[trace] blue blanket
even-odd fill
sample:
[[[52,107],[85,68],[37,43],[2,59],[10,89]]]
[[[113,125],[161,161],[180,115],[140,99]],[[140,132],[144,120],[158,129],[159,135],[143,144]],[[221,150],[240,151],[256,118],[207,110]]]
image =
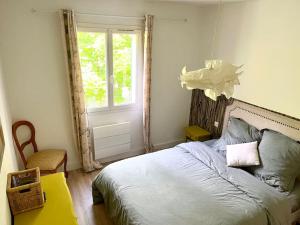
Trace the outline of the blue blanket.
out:
[[[177,146],[173,148],[120,161],[112,164],[103,169],[93,182],[93,195],[94,203],[105,202],[108,211],[115,224],[122,225],[221,225],[290,225],[291,211],[288,200],[285,196],[241,169],[227,167],[224,157],[203,143],[197,142],[189,142]]]

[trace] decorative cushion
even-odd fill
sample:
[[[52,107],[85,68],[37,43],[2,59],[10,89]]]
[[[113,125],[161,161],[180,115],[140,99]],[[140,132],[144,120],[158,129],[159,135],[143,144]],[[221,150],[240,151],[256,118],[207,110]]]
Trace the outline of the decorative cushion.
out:
[[[237,118],[231,117],[229,120],[228,126],[226,130],[220,139],[215,142],[212,146],[213,149],[223,154],[225,158],[226,152],[226,146],[228,145],[239,144],[243,143],[256,142],[254,141],[260,142],[262,136],[260,131],[255,127],[249,124],[243,120]]]
[[[257,141],[254,142],[231,145],[227,145],[227,153],[226,151],[227,164],[228,166],[237,167],[260,165],[259,157],[257,147]]]
[[[32,168],[39,167],[41,171],[42,170],[55,170],[59,164],[60,163],[63,161],[66,151],[64,150],[60,150],[51,149],[47,150],[42,150],[35,153],[29,157],[28,156],[26,168]]]
[[[265,130],[263,134],[262,140],[259,146],[259,153],[261,161],[261,166],[253,168],[251,168],[251,172],[257,177],[269,185],[274,187],[281,191],[290,191],[293,189],[296,177],[300,175],[300,144],[294,140],[278,132],[269,130]]]
[[[194,141],[205,141],[209,139],[211,135],[210,132],[207,131],[198,126],[190,126],[185,128],[185,133],[186,137]]]

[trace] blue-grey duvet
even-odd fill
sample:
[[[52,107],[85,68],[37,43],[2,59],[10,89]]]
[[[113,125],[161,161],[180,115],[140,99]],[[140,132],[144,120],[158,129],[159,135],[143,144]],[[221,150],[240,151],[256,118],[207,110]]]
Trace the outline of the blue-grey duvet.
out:
[[[227,167],[225,158],[205,144],[198,142],[189,142],[177,146],[173,148],[120,161],[112,164],[103,169],[93,182],[93,195],[94,203],[105,202],[108,211],[115,224],[120,225],[290,225],[291,209],[287,197],[255,178],[244,170]]]

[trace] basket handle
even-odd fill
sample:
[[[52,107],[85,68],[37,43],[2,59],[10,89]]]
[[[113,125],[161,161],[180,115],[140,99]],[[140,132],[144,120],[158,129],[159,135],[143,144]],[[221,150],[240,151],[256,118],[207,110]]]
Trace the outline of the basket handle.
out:
[[[18,192],[20,193],[25,193],[30,191],[32,189],[28,188],[27,189],[23,189]]]

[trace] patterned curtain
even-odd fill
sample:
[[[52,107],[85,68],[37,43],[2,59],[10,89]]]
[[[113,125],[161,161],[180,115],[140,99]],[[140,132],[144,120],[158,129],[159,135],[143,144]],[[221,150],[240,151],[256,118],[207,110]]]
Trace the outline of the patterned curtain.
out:
[[[197,125],[207,130],[211,133],[214,138],[219,138],[222,133],[223,123],[226,107],[232,103],[234,99],[228,99],[223,95],[219,96],[216,101],[211,100],[210,98],[206,97],[203,90],[194,89],[192,93],[192,97],[190,113],[190,118],[189,125]],[[214,126],[215,121],[219,123],[219,126],[217,127]]]
[[[80,153],[81,157],[81,161],[84,171],[88,172],[101,167],[101,165],[93,160],[93,153],[91,147],[90,135],[87,116],[87,111],[86,111],[84,95],[82,79],[78,49],[77,40],[77,28],[73,10],[61,10],[60,14],[62,22],[62,26],[64,39],[66,53],[66,57],[70,87],[72,105],[73,121],[74,126],[76,135],[77,147]]]
[[[154,16],[152,15],[146,15],[145,23],[144,44],[144,86],[143,107],[143,130],[144,144],[145,152],[151,152],[153,148],[150,138],[150,113],[151,93],[151,72],[152,66],[151,68],[152,60],[152,46],[153,26],[153,22]]]

